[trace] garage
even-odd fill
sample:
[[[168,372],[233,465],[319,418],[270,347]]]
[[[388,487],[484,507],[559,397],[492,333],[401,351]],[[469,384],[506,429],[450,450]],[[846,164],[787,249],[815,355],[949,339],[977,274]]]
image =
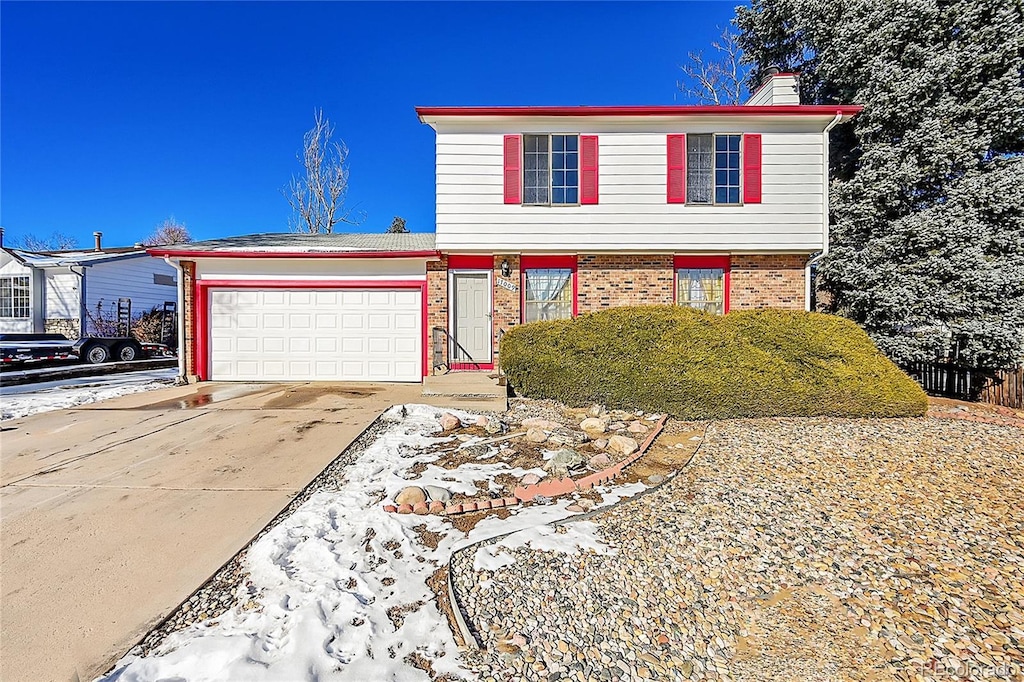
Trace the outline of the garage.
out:
[[[422,377],[423,349],[422,289],[417,285],[413,287],[256,288],[210,287],[206,296],[208,308],[209,379],[229,381],[392,381],[419,382]]]

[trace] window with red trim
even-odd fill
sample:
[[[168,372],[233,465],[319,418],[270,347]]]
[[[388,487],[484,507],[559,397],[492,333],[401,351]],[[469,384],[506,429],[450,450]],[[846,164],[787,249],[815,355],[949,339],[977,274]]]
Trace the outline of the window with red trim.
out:
[[[677,305],[687,306],[717,314],[724,314],[728,309],[728,287],[729,261],[728,257],[676,257],[675,262],[675,300]]]
[[[576,265],[574,256],[524,256],[521,261],[522,275],[522,322],[529,322],[573,318],[575,311]]]

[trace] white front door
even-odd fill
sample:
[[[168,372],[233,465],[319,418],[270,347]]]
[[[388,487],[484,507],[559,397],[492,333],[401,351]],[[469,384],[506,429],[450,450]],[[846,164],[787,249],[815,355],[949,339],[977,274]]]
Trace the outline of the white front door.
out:
[[[244,381],[422,381],[422,297],[419,289],[340,289],[212,289],[210,296],[210,375],[213,380]]]
[[[476,363],[487,364],[491,362],[491,296],[489,276],[485,273],[466,273],[454,272],[453,276],[454,300],[454,348],[451,359],[453,363]]]

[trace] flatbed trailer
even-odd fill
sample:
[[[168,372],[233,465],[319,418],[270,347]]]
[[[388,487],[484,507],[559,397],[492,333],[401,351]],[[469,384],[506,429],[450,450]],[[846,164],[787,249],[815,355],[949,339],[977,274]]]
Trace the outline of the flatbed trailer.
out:
[[[97,364],[113,361],[127,362],[149,358],[172,357],[173,353],[165,344],[143,343],[131,337],[84,337],[74,341],[60,334],[0,334],[0,362],[4,367],[19,366],[26,363],[52,361],[77,361],[82,363]]]

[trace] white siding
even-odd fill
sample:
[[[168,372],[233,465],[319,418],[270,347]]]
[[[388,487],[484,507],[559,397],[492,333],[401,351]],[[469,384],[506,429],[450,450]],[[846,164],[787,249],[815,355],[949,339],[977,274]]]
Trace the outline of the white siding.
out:
[[[815,251],[823,247],[824,168],[822,123],[737,117],[732,119],[643,122],[644,130],[637,130],[639,123],[593,123],[586,119],[534,121],[528,118],[500,124],[437,124],[436,152],[437,214],[437,247],[442,250],[575,251],[579,252],[672,250],[677,251]],[[503,133],[574,132],[599,135],[599,205],[561,207],[538,207],[503,204]],[[666,199],[666,133],[762,133],[762,203],[742,206],[704,206],[669,204]]]
[[[81,311],[80,286],[80,277],[67,269],[46,268],[44,272],[46,293],[45,304],[43,315],[47,319],[79,319]]]
[[[4,251],[0,251],[0,276],[28,276],[30,280],[30,298],[32,302],[33,317],[27,318],[0,318],[0,333],[32,333],[36,331],[41,331],[37,313],[39,306],[37,305],[38,295],[37,279],[32,270],[24,265]]]
[[[241,258],[197,259],[197,278],[201,280],[226,280],[231,281],[254,280],[343,280],[347,279],[365,281],[381,280],[394,281],[424,281],[426,274],[426,259],[384,258],[369,259],[347,258],[255,259]]]
[[[770,82],[762,84],[748,100],[745,104],[766,106],[775,105],[800,105],[798,80],[796,76],[787,74],[772,77]]]
[[[116,313],[116,306],[118,298],[126,297],[131,299],[133,315],[147,311],[156,306],[162,306],[165,301],[177,301],[177,271],[160,259],[144,255],[139,257],[127,258],[90,265],[86,269],[86,305],[89,312],[94,313],[98,303],[102,303],[103,310],[109,313]],[[154,275],[168,276],[174,284],[155,284]]]

